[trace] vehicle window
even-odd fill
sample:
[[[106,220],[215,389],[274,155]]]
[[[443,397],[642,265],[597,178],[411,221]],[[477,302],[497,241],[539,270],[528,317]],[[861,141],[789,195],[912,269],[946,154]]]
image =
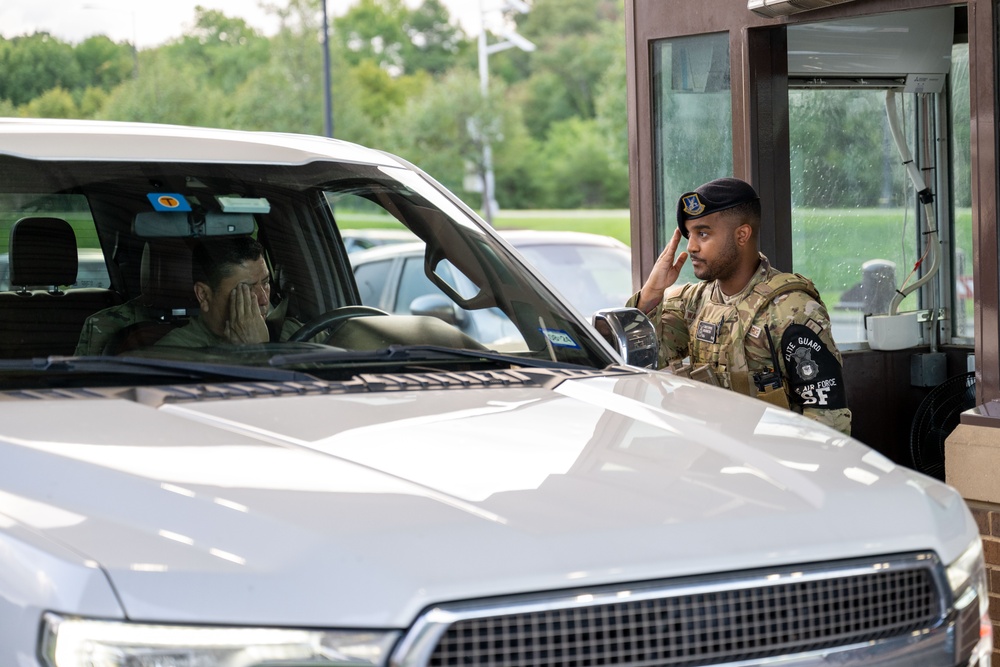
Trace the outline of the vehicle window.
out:
[[[355,366],[358,355],[335,359],[339,351],[368,353],[396,347],[428,346],[469,350],[502,350],[547,363],[554,361],[602,368],[613,362],[590,327],[523,267],[496,235],[415,171],[386,164],[314,159],[295,164],[101,161],[37,161],[0,154],[0,204],[6,204],[0,226],[26,215],[61,215],[76,231],[79,272],[68,281],[87,288],[105,284],[107,272],[97,238],[114,240],[114,276],[124,290],[78,290],[86,299],[48,299],[31,302],[16,297],[0,303],[0,353],[7,358],[78,356],[131,356],[212,361],[268,368],[294,351],[333,351],[334,360],[305,366],[309,374],[337,376],[366,371]],[[231,271],[212,279],[198,263],[208,247],[234,239],[254,240],[261,245],[265,275],[257,275],[254,261],[247,262],[248,276]],[[228,327],[230,291],[245,283],[266,326]],[[235,286],[211,287],[217,307],[195,300],[195,284],[233,279]],[[348,254],[346,238],[357,230],[386,242]],[[442,283],[435,285],[423,272],[423,257],[432,258]],[[253,346],[231,337],[236,330],[252,337]],[[457,355],[451,364],[469,364],[469,356]],[[384,357],[373,355],[368,370],[377,367]],[[396,250],[408,253],[405,265]]]
[[[404,262],[399,281],[399,287],[396,300],[393,308],[394,312],[409,312],[411,303],[418,297],[429,294],[445,294],[429,280],[423,270],[423,257],[408,257]],[[439,268],[439,273],[444,273],[446,279],[451,278],[446,267]]]
[[[813,280],[830,312],[834,338],[839,343],[866,342],[865,313],[886,313],[896,288],[919,257],[915,194],[890,135],[886,118],[886,95],[884,90],[861,89],[810,89],[789,91],[792,209],[793,269]],[[911,152],[915,122],[915,95],[896,96]],[[904,301],[899,310],[911,310],[917,307],[915,293]]]
[[[927,316],[941,309],[949,315],[938,331],[946,339],[968,343],[972,335],[970,131],[968,44],[951,45],[950,75],[943,79],[943,91],[910,92],[910,83],[849,78],[815,78],[814,72],[797,79],[789,93],[789,131],[791,164],[793,269],[813,279],[831,314],[834,338],[841,344],[866,343],[865,316],[928,309]],[[806,34],[818,24],[789,27],[789,49],[802,57]],[[930,195],[928,204],[921,201],[920,191]],[[898,294],[907,295],[897,306]]]
[[[955,277],[954,286],[955,317],[951,319],[953,327],[952,335],[960,342],[970,342],[974,337],[974,303],[971,195],[971,147],[970,138],[971,126],[969,78],[969,51],[967,43],[953,45],[949,90],[949,101],[953,171],[952,193],[955,208],[953,273]]]
[[[729,35],[725,33],[712,34],[661,40],[653,44],[653,126],[656,173],[657,246],[662,248],[676,227],[675,205],[680,195],[703,183],[715,178],[732,175],[732,120],[730,78]],[[686,266],[681,281],[695,280],[690,266]]]
[[[558,290],[587,317],[600,308],[619,307],[626,302],[632,293],[631,278],[631,260],[628,250],[619,247],[552,244],[522,247],[518,250],[551,281]]]
[[[896,290],[913,283],[919,275],[911,272],[924,253],[922,242],[929,223],[888,129],[885,90],[861,89],[820,90],[810,89],[789,91],[789,124],[791,139],[792,224],[793,269],[813,279],[831,314],[834,338],[841,344],[866,342],[865,314],[887,314]],[[921,103],[916,95],[900,93],[895,96],[902,130],[910,155],[920,154],[913,142],[918,119],[934,112],[932,107]],[[898,312],[917,310],[922,307],[918,292],[913,292],[898,305]],[[939,202],[935,228],[947,228],[946,217],[952,213]],[[968,189],[955,197],[968,202]],[[933,191],[936,183],[927,184]]]
[[[355,267],[354,272],[362,304],[376,307],[380,306],[385,287],[392,264],[391,260],[372,262]]]
[[[89,288],[109,288],[111,284],[107,266],[86,197],[79,195],[55,194],[17,193],[0,193],[0,292],[12,289],[10,282],[8,246],[12,227],[23,218],[55,218],[66,221],[73,230],[78,254],[78,269],[75,282],[57,285],[64,289]],[[32,288],[46,288],[50,285],[28,285]]]

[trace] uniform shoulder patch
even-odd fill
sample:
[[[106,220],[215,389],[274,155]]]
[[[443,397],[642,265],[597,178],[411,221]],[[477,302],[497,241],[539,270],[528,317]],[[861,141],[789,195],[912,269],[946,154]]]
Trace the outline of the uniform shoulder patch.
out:
[[[843,370],[841,364],[827,346],[811,328],[805,325],[793,324],[786,328],[781,338],[781,352],[790,389],[790,395],[793,401],[801,406],[825,409],[840,409],[848,407],[843,379]]]

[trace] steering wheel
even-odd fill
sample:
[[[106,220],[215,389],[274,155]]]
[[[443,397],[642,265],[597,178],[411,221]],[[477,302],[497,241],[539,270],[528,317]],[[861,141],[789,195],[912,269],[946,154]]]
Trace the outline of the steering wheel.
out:
[[[338,308],[328,311],[314,318],[306,323],[288,338],[288,342],[296,342],[308,340],[324,330],[329,330],[331,334],[347,320],[356,317],[379,315],[389,315],[385,311],[372,307],[360,305],[353,305]]]

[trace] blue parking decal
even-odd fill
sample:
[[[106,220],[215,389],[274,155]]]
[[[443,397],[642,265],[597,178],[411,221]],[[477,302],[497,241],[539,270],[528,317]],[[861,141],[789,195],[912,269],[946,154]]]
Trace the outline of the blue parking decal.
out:
[[[578,349],[580,347],[567,332],[563,330],[541,328],[540,330],[548,339],[553,346],[561,347],[574,348]]]

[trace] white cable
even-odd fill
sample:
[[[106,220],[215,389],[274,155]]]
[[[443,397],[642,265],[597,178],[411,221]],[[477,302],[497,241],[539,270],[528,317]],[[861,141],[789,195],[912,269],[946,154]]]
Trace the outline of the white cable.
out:
[[[940,263],[940,256],[938,236],[934,211],[933,202],[928,200],[924,205],[927,234],[926,245],[931,263],[924,276],[902,290],[897,290],[890,304],[889,315],[896,315],[900,304],[905,297],[928,282],[938,271]],[[923,177],[912,158],[904,138],[899,128],[898,117],[894,91],[889,89],[886,93],[886,111],[891,132],[902,162],[919,196],[923,192],[927,190]]]

